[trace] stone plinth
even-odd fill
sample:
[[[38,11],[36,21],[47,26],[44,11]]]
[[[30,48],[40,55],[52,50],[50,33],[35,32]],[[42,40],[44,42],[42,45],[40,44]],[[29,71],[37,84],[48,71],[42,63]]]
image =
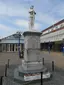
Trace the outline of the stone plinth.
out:
[[[33,74],[35,72],[36,73],[38,72],[38,73],[40,72],[43,71],[42,57],[40,53],[40,35],[42,34],[40,32],[34,32],[34,31],[27,31],[23,33],[24,36],[24,60],[22,60],[22,65],[19,66],[15,71],[14,73],[14,78],[18,79],[19,80],[19,79],[21,80],[24,81],[24,77],[27,72],[27,74],[30,74],[30,73]],[[21,75],[18,75],[21,74]],[[23,76],[22,76],[23,75]]]
[[[22,64],[23,69],[26,71],[37,70],[42,69],[42,62],[27,62],[23,61]]]
[[[28,32],[24,32],[23,36],[24,34],[24,44],[25,42],[24,47],[24,60],[27,61],[37,61],[41,60],[40,53],[40,37],[41,33],[39,32],[27,31]]]

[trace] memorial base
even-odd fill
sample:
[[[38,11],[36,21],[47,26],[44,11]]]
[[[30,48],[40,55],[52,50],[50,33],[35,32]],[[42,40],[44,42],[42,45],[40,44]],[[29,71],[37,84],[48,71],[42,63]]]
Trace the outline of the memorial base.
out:
[[[19,67],[15,69],[14,74],[14,79],[22,81],[29,81],[41,79],[41,74],[39,74],[45,70],[45,69],[42,64],[42,62],[24,62],[23,60],[22,65],[18,66]],[[43,75],[43,79],[49,78],[50,77],[50,73],[48,72],[44,74]]]

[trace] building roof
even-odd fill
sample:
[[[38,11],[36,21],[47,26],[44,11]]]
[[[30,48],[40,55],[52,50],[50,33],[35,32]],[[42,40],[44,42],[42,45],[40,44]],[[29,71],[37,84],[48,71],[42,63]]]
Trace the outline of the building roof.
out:
[[[0,43],[18,43],[19,38],[18,34],[20,33],[21,34],[20,39],[20,43],[24,43],[24,39],[23,32],[17,32],[9,36],[5,37],[1,39],[0,38]]]
[[[41,31],[43,32],[47,30],[60,24],[64,22],[64,19],[60,20],[62,21],[59,21],[56,23],[47,28]]]
[[[64,38],[64,19],[56,23],[42,31],[41,40],[42,44],[44,42],[50,42],[48,41],[52,42],[57,41],[62,41]]]
[[[6,37],[0,39],[2,40],[5,39],[3,40],[8,39],[15,39],[15,36],[13,36],[19,33],[20,33],[22,36],[23,32],[16,32],[16,33],[10,35]]]

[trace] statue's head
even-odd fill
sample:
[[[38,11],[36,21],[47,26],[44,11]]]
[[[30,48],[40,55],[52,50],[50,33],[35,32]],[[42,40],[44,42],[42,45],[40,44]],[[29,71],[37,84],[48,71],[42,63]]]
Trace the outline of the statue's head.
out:
[[[31,9],[35,8],[34,7],[33,4],[30,8]]]

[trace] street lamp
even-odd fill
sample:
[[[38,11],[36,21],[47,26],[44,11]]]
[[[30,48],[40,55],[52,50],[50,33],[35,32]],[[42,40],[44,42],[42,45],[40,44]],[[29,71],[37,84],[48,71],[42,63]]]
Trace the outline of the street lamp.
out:
[[[21,58],[20,46],[20,40],[21,34],[22,33],[18,32],[12,36],[16,37],[15,38],[19,39],[18,46],[18,48],[19,58]]]

